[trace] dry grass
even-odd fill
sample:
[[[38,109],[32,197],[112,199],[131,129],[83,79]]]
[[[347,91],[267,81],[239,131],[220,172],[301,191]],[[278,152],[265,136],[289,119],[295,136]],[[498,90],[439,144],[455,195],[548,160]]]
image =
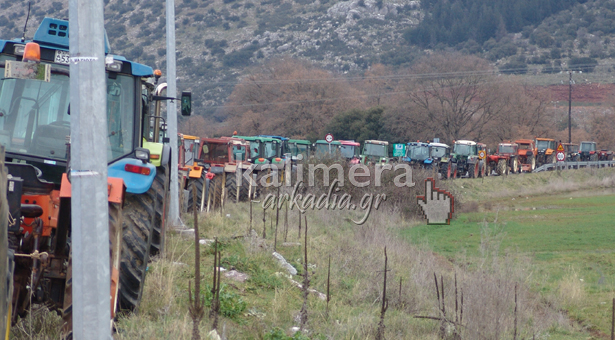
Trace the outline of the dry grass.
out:
[[[562,304],[568,308],[578,306],[583,302],[586,296],[584,286],[583,280],[579,277],[579,273],[575,268],[569,267],[565,275],[559,283],[558,291],[558,295],[560,300]]]

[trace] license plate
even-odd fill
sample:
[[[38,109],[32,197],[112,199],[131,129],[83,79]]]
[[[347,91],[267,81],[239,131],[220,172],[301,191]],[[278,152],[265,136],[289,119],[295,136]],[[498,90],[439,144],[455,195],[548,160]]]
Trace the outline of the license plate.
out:
[[[69,56],[69,52],[67,51],[57,50],[56,49],[54,62],[57,63],[67,65],[69,65],[69,60],[70,62]]]

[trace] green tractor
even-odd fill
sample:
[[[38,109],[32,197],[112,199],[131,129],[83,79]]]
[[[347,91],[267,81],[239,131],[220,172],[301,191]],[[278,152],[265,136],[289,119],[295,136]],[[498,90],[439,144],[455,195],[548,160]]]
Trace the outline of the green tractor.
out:
[[[66,323],[66,331],[70,333],[72,316],[71,279],[71,231],[70,134],[70,85],[68,21],[49,18],[44,18],[32,41],[12,40],[0,40],[0,72],[5,75],[0,81],[0,145],[5,147],[5,165],[9,174],[9,200],[8,253],[16,254],[12,279],[14,290],[11,305],[11,318],[13,322],[27,313],[31,303],[44,304],[50,308],[63,312]],[[107,44],[105,48],[106,59],[105,82],[107,105],[109,238],[111,275],[110,309],[113,318],[117,309],[132,310],[139,305],[148,262],[151,251],[160,247],[160,232],[165,216],[161,207],[166,198],[165,188],[157,181],[157,168],[151,162],[151,151],[143,147],[147,121],[155,101],[154,70],[149,67],[111,54]],[[34,65],[41,72],[38,78],[14,70],[29,69]],[[31,257],[35,253],[48,255],[40,258]]]
[[[385,164],[389,162],[389,154],[388,150],[389,142],[385,141],[371,140],[365,140],[363,147],[363,151],[360,156],[360,160],[361,164]]]
[[[478,152],[479,150],[476,142],[467,140],[459,140],[454,143],[453,151],[451,155],[452,167],[452,178],[459,178],[467,175],[470,177],[479,177],[481,173],[482,164],[479,158]]]
[[[307,140],[302,140],[290,139],[288,142],[288,152],[290,153],[292,162],[295,162],[300,159],[305,160],[309,159],[311,152],[311,142]],[[301,157],[298,156],[301,155]]]

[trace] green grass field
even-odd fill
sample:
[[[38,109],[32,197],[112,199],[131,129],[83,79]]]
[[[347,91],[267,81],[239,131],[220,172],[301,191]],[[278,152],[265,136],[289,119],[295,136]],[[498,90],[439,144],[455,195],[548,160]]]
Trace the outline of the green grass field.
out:
[[[499,242],[498,252],[529,260],[531,266],[528,281],[533,290],[544,295],[559,296],[570,318],[597,337],[610,333],[612,300],[615,295],[615,190],[611,187],[587,190],[573,186],[569,186],[574,190],[552,194],[542,193],[525,196],[522,191],[516,191],[513,197],[485,198],[476,183],[459,183],[458,190],[468,190],[467,195],[484,207],[480,212],[458,214],[450,225],[440,226],[421,225],[403,230],[400,235],[412,243],[425,244],[454,263],[463,259],[475,265],[484,254],[485,242]],[[564,183],[573,176],[577,178],[587,175],[587,171],[581,171],[577,174],[567,173],[563,182],[558,179],[560,175],[551,172],[530,179],[521,177],[516,181],[531,182],[549,181],[555,179],[554,183]],[[578,295],[566,301],[576,288]],[[607,176],[609,170],[601,170]],[[515,186],[509,183],[507,190]],[[503,180],[499,178],[490,181]]]

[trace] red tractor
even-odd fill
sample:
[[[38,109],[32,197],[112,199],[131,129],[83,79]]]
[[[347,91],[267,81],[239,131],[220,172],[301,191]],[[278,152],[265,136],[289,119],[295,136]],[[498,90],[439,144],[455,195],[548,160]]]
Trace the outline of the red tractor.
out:
[[[613,160],[613,151],[605,150],[599,150],[598,153],[598,160],[601,161]]]
[[[536,167],[536,161],[537,149],[534,141],[530,139],[521,139],[514,141],[518,146],[518,161],[523,172],[532,172]]]
[[[247,199],[249,188],[249,182],[242,178],[241,186],[238,186],[237,178],[237,174],[242,175],[242,172],[248,169],[252,163],[248,161],[250,149],[250,143],[240,138],[225,137],[219,138],[205,138],[201,139],[197,155],[198,161],[206,168],[210,174],[214,174],[214,181],[220,180],[224,182],[226,198],[235,201]],[[199,200],[207,189],[196,194]],[[205,197],[205,200],[209,198]]]
[[[507,175],[511,172],[513,173],[517,173],[521,171],[521,167],[518,158],[518,151],[519,147],[518,144],[509,142],[507,143],[500,143],[496,153],[487,157],[487,170],[490,174],[493,169],[495,169],[498,175]]]

